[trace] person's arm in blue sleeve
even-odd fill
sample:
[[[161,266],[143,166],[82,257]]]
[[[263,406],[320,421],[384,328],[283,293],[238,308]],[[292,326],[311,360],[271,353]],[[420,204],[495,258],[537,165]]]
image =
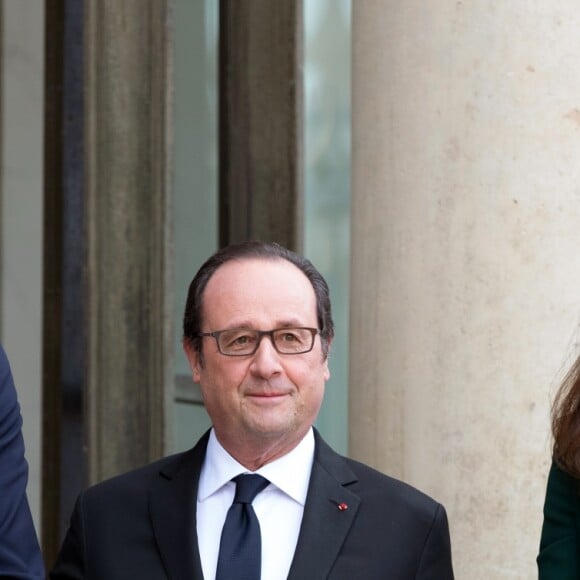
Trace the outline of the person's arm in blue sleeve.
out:
[[[21,430],[22,422],[14,384],[8,360],[2,347],[0,345],[0,578],[31,579],[37,580],[45,577],[44,566],[26,495],[26,488],[28,477],[28,466],[24,456],[24,443]]]

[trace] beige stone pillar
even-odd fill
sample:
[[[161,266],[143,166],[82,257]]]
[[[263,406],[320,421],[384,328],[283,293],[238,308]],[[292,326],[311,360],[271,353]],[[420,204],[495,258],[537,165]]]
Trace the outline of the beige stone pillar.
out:
[[[549,404],[569,358],[578,352],[580,309],[580,70],[575,64],[580,53],[579,14],[572,0],[532,7],[522,0],[506,3],[440,1],[436,3],[367,0],[353,3],[353,120],[350,429],[350,454],[417,486],[446,504],[450,521],[457,579],[529,579],[536,576],[535,565],[549,457]]]

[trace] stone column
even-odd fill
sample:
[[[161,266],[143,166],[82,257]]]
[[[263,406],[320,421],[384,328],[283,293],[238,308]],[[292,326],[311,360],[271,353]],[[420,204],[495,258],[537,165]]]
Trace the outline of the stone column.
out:
[[[535,558],[539,541],[546,476],[550,462],[549,407],[554,390],[578,347],[580,267],[580,191],[578,176],[580,164],[580,71],[575,64],[580,51],[579,14],[572,0],[533,7],[521,0],[505,3],[443,1],[435,3],[370,0],[353,3],[353,118],[350,421],[350,454],[422,489],[446,505],[450,521],[457,578],[482,579],[535,578]]]
[[[303,33],[302,0],[246,0],[242,1],[220,0],[220,97],[220,161],[220,245],[255,239],[278,242],[293,249],[300,249],[302,221],[302,134],[303,110],[302,87],[302,51]]]
[[[168,167],[171,85],[168,26],[168,2],[164,0],[89,0],[85,6],[86,93],[85,110],[87,258],[86,275],[87,301],[87,374],[88,458],[89,478],[92,482],[145,463],[164,454],[165,402],[170,392],[170,310],[167,306],[168,234]]]

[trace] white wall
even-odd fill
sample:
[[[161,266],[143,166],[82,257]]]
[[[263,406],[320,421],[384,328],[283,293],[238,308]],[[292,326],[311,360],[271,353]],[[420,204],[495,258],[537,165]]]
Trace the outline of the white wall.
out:
[[[40,533],[41,431],[41,360],[42,330],[41,307],[42,290],[43,132],[44,16],[44,2],[37,0],[3,1],[2,60],[3,109],[1,122],[2,164],[0,192],[1,206],[1,240],[0,303],[1,339],[11,363],[22,410],[26,453],[30,468],[28,494],[35,523]]]
[[[550,460],[549,409],[551,398],[569,357],[580,351],[577,341],[580,317],[580,67],[580,15],[575,2],[542,3],[441,0],[437,2],[375,0],[353,4],[353,157],[351,331],[351,453],[425,490],[447,505],[458,580],[535,578],[546,476]]]

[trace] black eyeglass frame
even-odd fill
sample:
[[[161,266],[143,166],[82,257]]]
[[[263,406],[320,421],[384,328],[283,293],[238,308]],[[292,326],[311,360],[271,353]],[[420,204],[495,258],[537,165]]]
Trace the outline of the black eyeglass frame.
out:
[[[320,335],[320,329],[309,327],[283,327],[266,331],[251,329],[226,329],[210,332],[201,332],[196,335],[200,337],[213,337],[216,341],[216,343],[219,353],[225,356],[232,357],[252,356],[256,353],[264,336],[269,336],[274,349],[281,355],[296,355],[305,354],[313,350],[316,334]],[[222,334],[227,332],[237,331],[235,330],[252,332],[257,334],[257,339],[254,348],[251,352],[240,354],[224,353],[221,348],[219,339]],[[293,330],[308,330],[311,334],[311,346],[306,350],[302,350],[298,352],[281,352],[277,346],[274,339],[274,333]]]

